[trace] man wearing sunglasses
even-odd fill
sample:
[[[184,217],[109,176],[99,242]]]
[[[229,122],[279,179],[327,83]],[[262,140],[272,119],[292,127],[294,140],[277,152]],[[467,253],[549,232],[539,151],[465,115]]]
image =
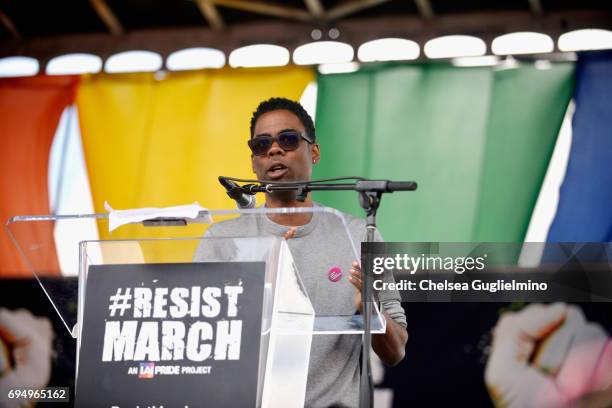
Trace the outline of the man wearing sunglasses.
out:
[[[361,271],[357,262],[347,265],[339,265],[338,238],[346,234],[345,230],[324,220],[320,211],[311,213],[271,214],[254,223],[241,218],[216,224],[207,231],[207,236],[224,236],[243,233],[250,236],[270,234],[290,239],[289,244],[307,289],[317,291],[315,309],[328,310],[350,309],[360,311],[361,305]],[[272,98],[260,104],[251,119],[248,144],[252,153],[251,157],[252,169],[259,180],[282,182],[311,180],[312,168],[321,160],[320,148],[317,142],[313,120],[299,103],[283,98]],[[313,337],[306,395],[306,407],[354,407],[358,406],[361,335],[319,335]],[[380,297],[387,323],[386,334],[372,335],[372,346],[382,361],[389,365],[395,365],[403,359],[407,339],[406,320],[397,292],[381,292]],[[277,192],[266,195],[265,207],[271,208],[319,206],[309,194],[304,201],[297,201],[295,192]],[[359,243],[365,238],[365,221],[345,214],[345,218],[354,242]],[[340,282],[335,286],[326,281],[333,278],[326,273],[330,265],[337,265],[344,274],[340,277],[349,281],[353,286]],[[328,292],[321,294],[321,287],[327,284]],[[377,234],[378,241],[383,239]]]

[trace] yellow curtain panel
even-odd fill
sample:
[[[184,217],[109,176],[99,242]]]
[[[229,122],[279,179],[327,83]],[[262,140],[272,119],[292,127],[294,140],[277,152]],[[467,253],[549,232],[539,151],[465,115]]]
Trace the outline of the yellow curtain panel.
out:
[[[253,177],[250,164],[250,155],[247,145],[250,117],[259,102],[276,95],[298,100],[307,84],[315,78],[311,69],[296,67],[259,69],[229,69],[176,73],[169,73],[164,76],[152,73],[111,75],[103,74],[84,77],[78,92],[77,103],[86,162],[96,212],[104,212],[105,200],[116,209],[169,206],[197,202],[208,208],[234,208],[234,204],[226,195],[216,179],[219,174],[240,177]],[[111,234],[100,227],[100,238],[125,238],[137,233],[137,228],[124,227]],[[186,231],[176,231],[179,236]]]

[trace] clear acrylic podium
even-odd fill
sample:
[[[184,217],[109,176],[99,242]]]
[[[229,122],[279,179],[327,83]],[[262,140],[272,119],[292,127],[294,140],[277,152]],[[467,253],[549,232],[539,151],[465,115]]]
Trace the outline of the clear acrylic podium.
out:
[[[347,279],[350,262],[360,259],[358,229],[335,210],[323,207],[306,208],[227,210],[213,210],[202,212],[195,219],[173,218],[155,218],[142,222],[126,224],[109,233],[109,214],[38,216],[15,216],[7,222],[6,229],[66,328],[77,341],[77,361],[79,357],[83,311],[87,300],[86,285],[89,268],[95,265],[158,264],[202,262],[265,262],[265,274],[256,405],[267,407],[296,407],[304,405],[312,336],[331,334],[359,335],[363,333],[362,316],[355,312],[354,303],[355,289]],[[308,236],[286,240],[263,227],[271,223],[270,217],[284,217],[295,213],[307,214],[337,231],[333,238],[334,260],[316,258],[320,265],[313,265],[312,257],[302,253],[293,253],[292,247]],[[372,333],[385,332],[385,322],[375,301],[372,319]],[[67,290],[65,285],[58,285],[58,279],[49,276],[59,276],[75,280],[75,290]],[[330,275],[331,269],[339,267],[342,278]],[[339,299],[337,306],[329,303],[330,294]],[[207,216],[212,216],[213,224],[205,222]],[[314,252],[323,242],[310,247]]]

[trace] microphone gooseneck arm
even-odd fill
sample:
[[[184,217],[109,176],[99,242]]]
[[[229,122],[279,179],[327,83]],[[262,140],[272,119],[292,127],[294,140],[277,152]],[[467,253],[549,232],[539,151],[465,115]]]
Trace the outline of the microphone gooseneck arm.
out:
[[[312,191],[357,191],[360,195],[361,202],[363,194],[372,193],[392,193],[396,191],[413,191],[417,189],[417,183],[412,181],[369,180],[356,177],[346,177],[333,179],[329,179],[306,181],[284,182],[273,182],[258,180],[254,180],[236,179],[228,177],[220,176],[219,181],[224,185],[230,197],[236,200],[236,196],[244,194],[253,195],[260,192],[269,193],[284,191],[296,191],[298,201],[304,201],[308,193]],[[355,179],[358,181],[351,183],[323,183],[330,181],[339,181],[349,179]],[[234,181],[243,181],[252,183],[241,186]]]

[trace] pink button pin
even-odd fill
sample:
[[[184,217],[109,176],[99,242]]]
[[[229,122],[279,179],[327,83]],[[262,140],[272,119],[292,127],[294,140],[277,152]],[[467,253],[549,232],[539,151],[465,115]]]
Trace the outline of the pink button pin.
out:
[[[339,267],[335,266],[328,271],[328,279],[333,282],[338,282],[342,277],[343,276],[342,271]]]

